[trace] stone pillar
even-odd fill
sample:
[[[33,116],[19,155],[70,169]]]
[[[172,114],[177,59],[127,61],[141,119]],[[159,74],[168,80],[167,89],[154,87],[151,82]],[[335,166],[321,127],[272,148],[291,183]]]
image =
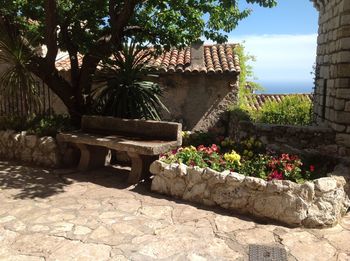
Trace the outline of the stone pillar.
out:
[[[131,171],[129,175],[128,182],[130,184],[136,184],[143,179],[149,178],[151,175],[150,171],[150,167],[151,163],[158,159],[158,156],[141,155],[136,153],[128,152],[128,156],[130,157],[131,161]]]
[[[318,0],[312,0],[319,11],[319,30],[316,67],[316,85],[314,103],[314,112],[317,123],[329,126],[336,132],[336,143],[342,147],[343,153],[350,152],[350,0],[328,0],[324,1]]]
[[[85,171],[105,166],[106,162],[106,157],[108,153],[108,149],[103,147],[94,146],[90,146],[85,144],[79,144],[78,142],[77,146],[80,150],[81,156],[80,154],[80,159],[79,163],[78,168],[81,171]]]

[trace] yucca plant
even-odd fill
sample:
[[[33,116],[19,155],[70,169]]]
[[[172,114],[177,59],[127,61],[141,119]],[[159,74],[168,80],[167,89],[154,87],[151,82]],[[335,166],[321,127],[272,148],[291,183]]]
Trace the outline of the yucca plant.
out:
[[[7,101],[20,100],[16,113],[25,116],[29,114],[31,109],[37,108],[40,103],[40,100],[38,94],[36,82],[32,74],[27,68],[34,54],[33,54],[20,37],[16,37],[7,32],[4,28],[0,28],[0,63],[1,67],[0,76],[0,91],[2,98]]]
[[[94,95],[95,105],[95,110],[98,114],[123,118],[136,119],[147,119],[160,120],[161,116],[161,110],[167,110],[165,106],[160,99],[162,95],[162,90],[159,85],[153,82],[144,80],[150,77],[147,65],[148,61],[152,58],[152,54],[147,49],[143,49],[133,41],[130,43],[124,44],[122,50],[114,52],[111,58],[103,61],[102,67],[96,78],[96,82],[100,84],[100,87],[96,88]]]

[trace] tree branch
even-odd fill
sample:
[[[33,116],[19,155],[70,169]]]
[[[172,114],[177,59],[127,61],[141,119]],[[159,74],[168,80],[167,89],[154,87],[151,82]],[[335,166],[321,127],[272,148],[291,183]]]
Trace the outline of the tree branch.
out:
[[[46,57],[45,57],[48,63],[49,68],[53,71],[55,70],[55,63],[58,50],[57,39],[57,11],[56,0],[45,0],[45,21],[46,25],[45,32],[45,42],[47,46],[47,52]]]
[[[69,34],[68,28],[69,22],[67,19],[61,26],[61,30],[63,39],[70,57],[71,71],[70,70],[71,76],[71,81],[73,86],[77,86],[79,81],[79,67],[78,54],[78,50],[77,46],[73,43]]]

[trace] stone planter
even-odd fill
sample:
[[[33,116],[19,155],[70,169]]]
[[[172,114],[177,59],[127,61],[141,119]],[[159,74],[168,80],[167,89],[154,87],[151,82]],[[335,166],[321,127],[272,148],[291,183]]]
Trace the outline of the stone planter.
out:
[[[41,166],[50,167],[56,167],[60,166],[61,160],[60,149],[57,144],[56,140],[52,137],[39,137],[35,135],[29,135],[25,132],[15,133],[17,132],[10,130],[5,131],[0,131],[0,159],[5,160],[17,160],[22,162]]]
[[[153,191],[183,199],[189,201],[211,206],[220,206],[220,207],[242,213],[248,213],[258,217],[276,220],[291,226],[320,227],[334,226],[346,212],[350,205],[350,201],[344,189],[346,183],[344,177],[328,177],[306,182],[303,184],[299,184],[289,181],[280,181],[278,180],[268,181],[258,178],[245,176],[237,173],[232,173],[225,171],[220,173],[210,169],[201,169],[197,167],[189,167],[183,164],[169,164],[159,161],[155,161],[151,166],[150,170],[154,175],[151,188]]]

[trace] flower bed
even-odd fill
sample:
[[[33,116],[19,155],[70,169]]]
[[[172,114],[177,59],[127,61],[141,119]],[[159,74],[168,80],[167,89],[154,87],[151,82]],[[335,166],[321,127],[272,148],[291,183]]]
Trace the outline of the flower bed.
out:
[[[284,154],[278,155],[255,152],[263,149],[259,144],[251,140],[243,142],[238,150],[242,151],[241,155],[232,150],[220,153],[219,147],[215,145],[208,147],[202,146],[181,148],[162,156],[160,160],[153,163],[150,170],[155,175],[152,184],[152,190],[161,193],[177,197],[186,200],[212,206],[217,205],[224,208],[244,213],[249,213],[259,217],[270,218],[294,226],[319,227],[335,225],[350,206],[350,201],[344,190],[345,179],[341,177],[325,177],[309,181],[316,173],[313,165],[303,165],[302,161],[296,156]],[[230,147],[230,143],[226,147]]]

